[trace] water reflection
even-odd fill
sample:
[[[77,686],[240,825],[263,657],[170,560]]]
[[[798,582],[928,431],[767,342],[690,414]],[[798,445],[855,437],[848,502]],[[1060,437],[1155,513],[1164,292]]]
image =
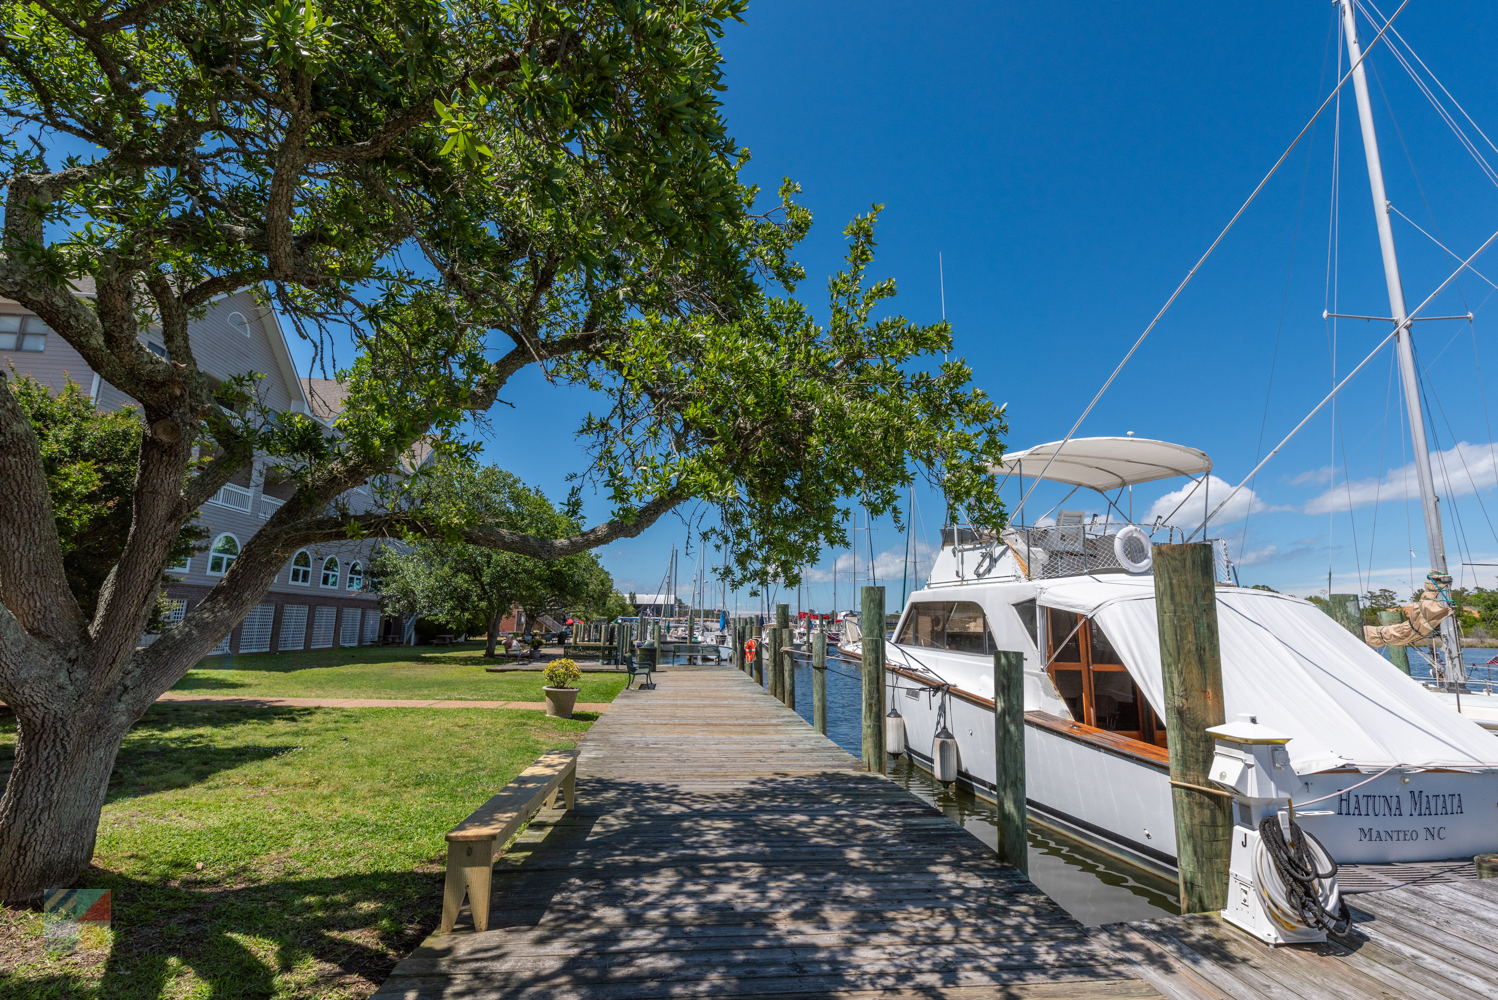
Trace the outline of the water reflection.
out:
[[[1081,843],[1032,826],[1029,835],[1029,872],[1032,882],[1077,919],[1090,926],[1117,921],[1143,919],[1179,914],[1174,884],[1092,850]],[[998,839],[994,806],[956,787],[944,789],[926,772],[910,763],[908,756],[899,759],[890,767],[890,777],[904,788],[933,805],[995,851]],[[860,663],[829,656],[828,675],[828,737],[855,756],[862,752]],[[800,662],[796,674],[797,712],[810,723],[812,716],[812,680],[809,662]]]

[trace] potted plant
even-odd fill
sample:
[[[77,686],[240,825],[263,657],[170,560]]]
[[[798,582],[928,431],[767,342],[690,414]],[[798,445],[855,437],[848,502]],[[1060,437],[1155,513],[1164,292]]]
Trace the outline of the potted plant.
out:
[[[549,663],[543,672],[546,714],[553,717],[570,718],[580,689],[577,685],[581,681],[582,673],[575,661],[569,658],[560,658]]]

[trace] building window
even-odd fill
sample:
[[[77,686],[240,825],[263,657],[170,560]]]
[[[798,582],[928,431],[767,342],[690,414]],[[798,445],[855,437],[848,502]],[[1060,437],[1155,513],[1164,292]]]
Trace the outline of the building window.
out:
[[[191,562],[191,558],[184,558],[179,565],[170,566],[165,569],[168,572],[186,575],[190,570]]]
[[[39,353],[45,351],[46,335],[50,330],[40,319],[30,316],[8,315],[0,315],[0,350]]]
[[[208,571],[210,575],[224,575],[240,553],[240,544],[234,536],[226,533],[218,537],[211,547]]]
[[[251,332],[250,325],[244,314],[236,311],[229,314],[227,321],[230,328],[248,338]]]
[[[339,582],[340,572],[339,562],[336,557],[328,557],[325,561],[322,569],[321,588],[336,588]]]
[[[347,581],[347,589],[351,591],[357,591],[362,590],[364,572],[361,564],[357,561],[352,563],[348,572]]]
[[[310,586],[312,561],[309,554],[305,549],[296,553],[292,561],[290,576],[290,583],[302,586]]]
[[[167,348],[163,345],[154,341],[146,340],[146,346],[150,352],[166,360],[170,361],[170,353]]]

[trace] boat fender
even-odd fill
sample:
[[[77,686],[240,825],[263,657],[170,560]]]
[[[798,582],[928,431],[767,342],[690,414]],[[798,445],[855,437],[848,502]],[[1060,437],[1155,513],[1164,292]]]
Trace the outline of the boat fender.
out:
[[[905,750],[906,733],[904,720],[896,708],[891,707],[884,720],[885,732],[885,745],[887,754],[892,757],[899,757]]]
[[[1114,552],[1119,565],[1130,573],[1137,574],[1149,573],[1152,568],[1152,559],[1149,536],[1138,526],[1128,525],[1118,532],[1114,539]],[[1130,554],[1130,542],[1137,540],[1137,545],[1132,546],[1137,553],[1142,548],[1142,558],[1136,558]]]
[[[958,777],[958,751],[957,742],[945,725],[935,735],[932,748],[933,777],[944,786],[950,786]]]

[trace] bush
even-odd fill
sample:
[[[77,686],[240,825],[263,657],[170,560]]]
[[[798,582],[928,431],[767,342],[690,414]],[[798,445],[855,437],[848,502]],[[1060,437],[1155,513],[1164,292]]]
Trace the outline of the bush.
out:
[[[582,677],[582,673],[575,661],[569,658],[563,658],[552,661],[543,672],[543,679],[546,686],[558,688],[577,687]]]

